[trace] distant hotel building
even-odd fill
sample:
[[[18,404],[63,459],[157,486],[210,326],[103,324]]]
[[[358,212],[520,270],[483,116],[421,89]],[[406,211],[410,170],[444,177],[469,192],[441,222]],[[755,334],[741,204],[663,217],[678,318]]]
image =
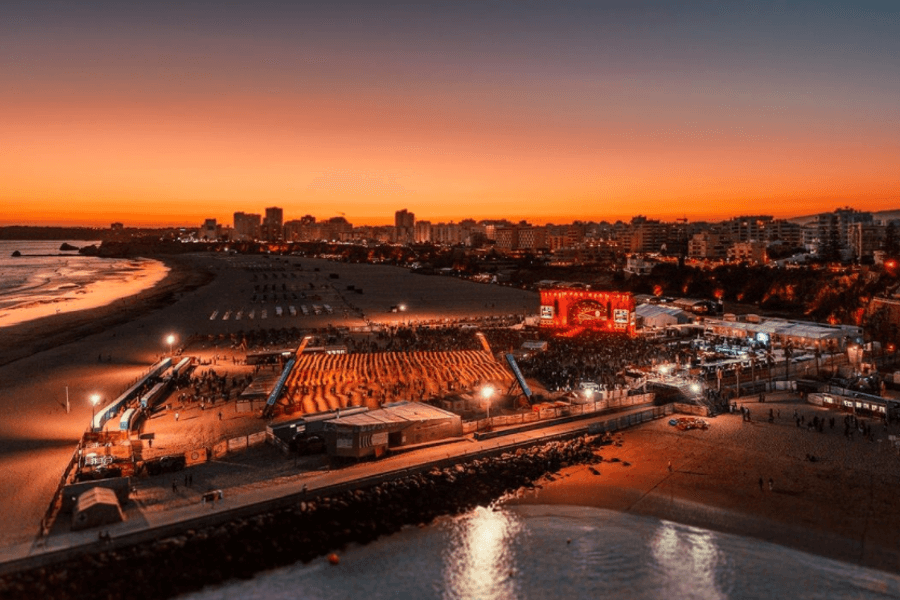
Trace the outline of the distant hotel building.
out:
[[[213,219],[206,219],[201,227],[199,231],[199,238],[207,240],[217,240],[219,236],[219,228],[216,219],[212,218]]]
[[[394,242],[402,244],[408,244],[414,241],[415,237],[415,217],[413,213],[409,212],[405,209],[395,212],[395,231]]]
[[[283,239],[283,209],[278,207],[270,207],[265,209],[265,218],[262,225],[262,237],[267,241],[277,241]]]
[[[254,240],[260,238],[261,220],[261,215],[257,214],[248,214],[241,212],[235,212],[233,220],[234,236],[236,240]]]

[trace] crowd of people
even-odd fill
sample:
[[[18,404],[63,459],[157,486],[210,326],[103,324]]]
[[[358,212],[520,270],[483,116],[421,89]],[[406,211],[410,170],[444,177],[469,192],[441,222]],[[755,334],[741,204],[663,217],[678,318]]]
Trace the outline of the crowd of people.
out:
[[[601,385],[608,389],[617,389],[627,385],[626,372],[628,367],[647,366],[674,361],[674,351],[664,345],[656,344],[643,338],[603,332],[583,332],[574,338],[555,337],[549,338],[547,350],[519,359],[519,365],[526,377],[533,377],[539,380],[551,391],[568,390],[574,389],[580,381],[590,381]]]

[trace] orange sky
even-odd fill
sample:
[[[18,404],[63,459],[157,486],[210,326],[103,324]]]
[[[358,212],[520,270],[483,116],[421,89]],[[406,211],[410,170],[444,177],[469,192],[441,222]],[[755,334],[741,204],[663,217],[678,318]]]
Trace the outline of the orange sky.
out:
[[[283,206],[286,221],[310,213],[322,220],[342,213],[354,224],[391,223],[394,210],[407,207],[419,219],[503,218],[563,222],[575,219],[627,219],[638,213],[657,218],[721,219],[739,214],[804,215],[845,206],[874,211],[900,207],[900,122],[897,118],[897,68],[896,42],[867,23],[787,15],[810,28],[801,32],[790,22],[743,24],[745,15],[699,15],[731,30],[738,43],[693,28],[698,15],[664,15],[647,26],[647,14],[614,14],[633,33],[602,45],[589,25],[611,19],[603,11],[522,21],[510,31],[479,37],[474,22],[491,32],[491,14],[469,24],[443,14],[413,14],[408,28],[372,20],[372,36],[364,13],[358,30],[324,15],[309,39],[272,19],[225,14],[219,21],[194,11],[182,29],[163,26],[164,15],[114,13],[103,21],[24,14],[26,26],[7,32],[7,59],[0,60],[0,77],[8,84],[0,93],[0,224],[196,225],[209,216],[229,224],[235,211],[262,213],[267,206]],[[818,41],[825,30],[852,39],[856,47]],[[769,48],[755,39],[766,26],[774,26]],[[665,44],[657,40],[662,30],[672,34]],[[286,11],[283,19],[311,20]]]

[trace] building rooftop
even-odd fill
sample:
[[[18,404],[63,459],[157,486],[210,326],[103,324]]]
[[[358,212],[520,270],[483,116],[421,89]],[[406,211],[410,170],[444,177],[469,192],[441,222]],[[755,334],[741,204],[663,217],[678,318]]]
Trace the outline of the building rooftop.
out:
[[[384,405],[382,409],[346,416],[342,416],[331,422],[336,426],[372,426],[403,423],[456,417],[455,414],[425,403],[413,402],[400,402]]]

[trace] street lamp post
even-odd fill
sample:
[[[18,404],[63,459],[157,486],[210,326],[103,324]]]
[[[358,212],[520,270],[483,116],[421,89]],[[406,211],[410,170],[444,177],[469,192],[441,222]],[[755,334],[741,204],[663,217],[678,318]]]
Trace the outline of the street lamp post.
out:
[[[171,334],[167,336],[166,340],[168,344],[169,348],[169,354],[171,357],[172,353],[173,344],[175,340],[175,336]]]
[[[95,419],[96,413],[96,407],[100,400],[100,396],[97,394],[93,394],[90,396],[90,400],[92,407],[92,411],[91,428],[93,431],[93,424]]]
[[[488,385],[481,389],[481,394],[486,403],[486,407],[487,419],[490,420],[490,409],[491,399],[494,393],[493,387]]]

